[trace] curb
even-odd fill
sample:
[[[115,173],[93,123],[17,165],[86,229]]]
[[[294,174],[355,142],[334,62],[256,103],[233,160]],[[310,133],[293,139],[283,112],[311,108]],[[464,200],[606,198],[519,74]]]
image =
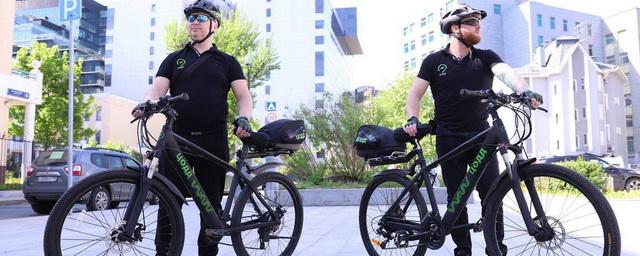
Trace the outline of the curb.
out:
[[[303,189],[299,190],[304,206],[359,206],[364,191],[364,187],[359,189]],[[434,189],[435,199],[438,204],[447,204],[447,197],[446,188],[438,187]],[[427,204],[429,204],[428,197],[425,189],[424,188],[420,190]],[[468,200],[468,204],[471,204],[475,202],[474,196]]]
[[[22,190],[7,190],[3,191],[0,191],[0,205],[9,205],[26,203],[26,199],[24,197]]]

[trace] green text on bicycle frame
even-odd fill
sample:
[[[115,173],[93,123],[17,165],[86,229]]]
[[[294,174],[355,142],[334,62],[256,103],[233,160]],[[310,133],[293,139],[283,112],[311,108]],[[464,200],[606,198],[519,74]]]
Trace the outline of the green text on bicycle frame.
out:
[[[186,159],[180,152],[176,156],[177,161],[181,169],[185,175],[188,179],[188,183],[190,183],[192,188],[196,191],[196,196],[200,203],[205,209],[206,213],[210,213],[214,211],[213,207],[207,197],[202,187],[198,182],[196,178],[193,174],[193,172]]]
[[[470,184],[468,177],[465,177],[461,183],[460,188],[456,193],[454,197],[450,203],[448,208],[448,212],[455,212],[455,208],[460,202],[462,197],[465,193]],[[484,160],[486,158],[487,152],[484,148],[481,148],[476,156],[470,166],[469,173],[475,175],[477,171],[481,164]]]

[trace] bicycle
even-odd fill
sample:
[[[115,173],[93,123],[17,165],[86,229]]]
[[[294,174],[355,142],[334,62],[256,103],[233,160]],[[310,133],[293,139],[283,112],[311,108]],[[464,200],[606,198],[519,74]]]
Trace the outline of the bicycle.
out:
[[[405,134],[401,128],[394,130],[395,140],[404,147],[407,141],[414,146],[406,155],[403,150],[367,158],[367,162],[373,166],[408,162],[417,157],[408,169],[390,169],[376,175],[364,191],[359,210],[359,226],[363,242],[369,255],[424,255],[428,249],[436,250],[442,247],[448,234],[453,230],[464,229],[476,232],[483,231],[488,255],[502,255],[500,242],[507,246],[507,250],[515,255],[620,255],[621,243],[618,224],[611,206],[597,187],[575,171],[556,165],[535,163],[535,158],[527,159],[522,144],[531,134],[531,101],[523,95],[496,93],[491,90],[471,91],[462,89],[462,96],[479,98],[486,103],[493,125],[428,165],[419,142],[423,136],[436,133],[431,125],[419,125],[417,137],[412,138]],[[433,179],[433,169],[443,162],[450,160],[463,151],[471,149],[480,144],[479,149],[454,197],[448,205],[445,214],[441,215],[434,196]],[[477,222],[466,225],[453,226],[489,162],[496,153],[500,153],[506,169],[493,184],[483,203],[484,209],[482,216]],[[502,106],[514,112],[516,120],[523,123],[524,131],[515,133],[518,142],[512,144],[497,111]],[[504,223],[504,240],[498,238],[500,223]],[[429,209],[420,188],[425,185]],[[515,154],[514,162],[510,161],[509,150]],[[367,141],[359,133],[357,140]]]
[[[84,179],[65,193],[55,205],[47,222],[44,237],[44,255],[109,255],[113,253],[121,255],[155,255],[160,247],[168,255],[181,255],[185,239],[184,221],[181,210],[181,204],[188,204],[178,187],[157,171],[159,160],[166,154],[191,195],[204,221],[210,229],[206,229],[207,237],[212,239],[230,236],[235,253],[239,255],[267,254],[272,255],[291,255],[300,239],[303,221],[303,213],[301,197],[293,182],[283,174],[265,171],[283,164],[273,161],[252,168],[245,160],[291,154],[300,147],[299,143],[285,144],[273,142],[267,133],[259,131],[244,139],[242,149],[236,152],[237,163],[235,167],[171,131],[177,115],[172,106],[175,102],[188,100],[188,96],[184,94],[176,97],[161,97],[157,103],[148,103],[143,115],[131,122],[138,120],[138,136],[151,150],[147,152],[143,166],[138,169],[104,172]],[[224,208],[220,214],[216,212],[203,190],[185,156],[188,153],[194,153],[203,158],[221,165],[233,172],[234,176]],[[119,208],[89,211],[80,204],[84,196],[96,188],[107,188],[113,193],[130,194],[128,205]],[[155,114],[162,114],[167,118],[155,145],[151,145],[152,136],[147,129],[146,121]],[[150,195],[155,197],[167,214],[158,213],[159,207],[145,202]],[[293,136],[304,141],[304,123]],[[160,218],[166,225],[157,225]],[[241,190],[234,201],[238,186]],[[244,167],[248,175],[241,173]],[[153,237],[163,236],[164,240]]]

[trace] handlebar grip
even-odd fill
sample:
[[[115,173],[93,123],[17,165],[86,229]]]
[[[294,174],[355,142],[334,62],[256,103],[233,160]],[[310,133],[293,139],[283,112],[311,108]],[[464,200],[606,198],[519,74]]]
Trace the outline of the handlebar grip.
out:
[[[491,91],[490,89],[484,90],[475,90],[461,89],[460,91],[460,95],[464,97],[481,97],[485,98],[489,96]]]
[[[435,134],[435,127],[433,124],[429,123],[424,123],[426,124],[421,124],[416,127],[417,129],[417,133],[415,137],[410,136],[410,135],[405,132],[404,132],[403,128],[398,128],[394,130],[393,135],[395,140],[399,142],[407,142],[412,141],[412,140],[417,138],[419,140],[423,138],[425,136],[429,134]]]
[[[190,98],[188,94],[186,93],[182,93],[182,94],[172,97],[170,97],[166,100],[170,103],[172,103],[178,101],[188,101]]]

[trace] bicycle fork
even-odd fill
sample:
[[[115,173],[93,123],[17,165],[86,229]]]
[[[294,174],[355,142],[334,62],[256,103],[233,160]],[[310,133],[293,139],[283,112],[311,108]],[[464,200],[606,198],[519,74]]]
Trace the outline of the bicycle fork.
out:
[[[520,149],[514,150],[516,154],[516,158],[512,164],[509,160],[508,152],[506,146],[500,146],[499,151],[505,164],[507,170],[510,170],[509,175],[511,186],[527,229],[529,235],[533,236],[539,242],[552,240],[554,236],[554,232],[548,223],[539,196],[532,179],[523,180],[526,187],[537,216],[532,218],[530,209],[529,209],[520,184],[521,179],[518,172],[520,162],[525,160]],[[535,224],[534,219],[539,221],[540,225]]]
[[[127,207],[121,224],[120,229],[116,237],[112,238],[121,241],[133,242],[137,240],[141,241],[142,237],[139,235],[139,231],[144,230],[146,227],[138,225],[137,221],[142,210],[143,205],[145,202],[153,176],[158,169],[158,157],[155,157],[151,160],[146,159],[142,167],[138,186],[135,187],[133,194],[136,197],[131,199],[133,201]]]

